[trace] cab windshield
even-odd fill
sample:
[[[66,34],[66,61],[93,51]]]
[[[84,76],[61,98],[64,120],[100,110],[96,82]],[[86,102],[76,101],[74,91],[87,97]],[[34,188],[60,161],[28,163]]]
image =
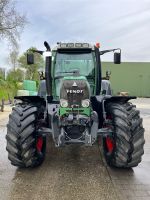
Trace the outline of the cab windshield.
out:
[[[71,75],[74,71],[78,71],[80,75],[87,76],[85,77],[91,76],[89,77],[94,76],[94,65],[92,53],[73,54],[67,53],[69,54],[63,53],[57,53],[56,57],[55,72],[55,78],[57,77]]]
[[[95,74],[95,70],[93,56],[91,52],[89,53],[79,53],[81,54],[75,53],[61,53],[57,52],[56,57],[54,69],[54,81],[56,94],[57,98],[60,94],[60,88],[62,80],[64,76],[72,76],[76,72],[80,75],[86,77],[90,85],[91,90],[91,94],[93,94],[94,90]]]

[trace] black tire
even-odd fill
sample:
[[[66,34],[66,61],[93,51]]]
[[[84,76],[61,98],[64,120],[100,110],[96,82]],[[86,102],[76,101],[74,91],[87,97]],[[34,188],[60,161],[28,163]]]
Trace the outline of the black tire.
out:
[[[144,153],[144,142],[145,144],[144,135],[144,129],[142,125],[142,120],[139,115],[139,111],[137,110],[136,110],[135,106],[130,103],[110,103],[106,106],[106,110],[108,121],[105,125],[105,127],[109,127],[112,131],[112,135],[113,136],[109,137],[108,136],[103,138],[103,143],[104,155],[107,162],[109,166],[117,167],[126,168],[136,167],[141,161],[142,156]],[[112,150],[109,145],[108,142],[112,142],[113,146]]]
[[[7,143],[6,149],[8,152],[8,158],[11,162],[12,165],[20,167],[34,167],[40,165],[43,161],[45,157],[46,147],[46,138],[42,136],[37,136],[36,132],[38,116],[38,109],[37,107],[32,105],[19,104],[14,107],[12,112],[9,117],[9,121],[7,127],[7,133],[6,137]],[[39,146],[39,141],[41,141],[40,151],[37,147],[37,141]]]

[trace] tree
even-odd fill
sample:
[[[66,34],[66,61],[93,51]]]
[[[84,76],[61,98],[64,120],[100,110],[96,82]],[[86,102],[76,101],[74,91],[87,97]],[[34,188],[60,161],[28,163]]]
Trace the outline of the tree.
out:
[[[35,64],[29,65],[27,65],[27,52],[31,52],[34,48],[35,51],[37,49],[33,47],[31,47],[28,51],[24,52],[23,55],[20,56],[18,60],[18,66],[24,69],[26,69],[26,79],[33,80],[39,80],[39,77],[38,70],[42,69],[44,66],[44,62],[43,58],[40,54],[36,53],[34,54],[35,60]]]
[[[14,71],[15,71],[18,63],[18,54],[19,54],[18,50],[15,49],[11,51],[9,55],[9,59]]]
[[[14,70],[15,69],[11,70],[7,73],[7,77],[6,80],[10,82],[15,82],[13,83],[22,82],[24,79],[24,72],[22,70],[18,69]]]
[[[5,68],[0,68],[0,78],[1,80],[5,80]]]
[[[17,48],[18,46],[18,42],[17,42],[19,38],[20,33],[24,26],[26,22],[26,19],[24,15],[19,14],[16,10],[15,5],[15,1],[13,0],[0,0],[0,39],[1,39],[5,38],[9,40],[12,45],[13,46]]]

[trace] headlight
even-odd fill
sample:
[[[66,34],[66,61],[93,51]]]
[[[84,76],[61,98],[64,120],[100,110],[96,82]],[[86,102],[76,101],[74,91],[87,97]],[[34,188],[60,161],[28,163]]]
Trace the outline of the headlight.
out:
[[[86,100],[82,100],[82,107],[87,108],[85,107],[89,107],[90,103],[90,102],[87,98]]]
[[[68,107],[68,101],[63,99],[61,99],[60,102],[61,107],[65,107],[64,108]]]

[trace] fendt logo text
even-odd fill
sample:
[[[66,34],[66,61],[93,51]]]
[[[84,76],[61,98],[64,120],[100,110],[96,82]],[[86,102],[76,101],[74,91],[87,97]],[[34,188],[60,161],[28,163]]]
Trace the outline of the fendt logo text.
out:
[[[72,94],[82,94],[83,92],[83,90],[66,90],[67,94],[69,93]]]

